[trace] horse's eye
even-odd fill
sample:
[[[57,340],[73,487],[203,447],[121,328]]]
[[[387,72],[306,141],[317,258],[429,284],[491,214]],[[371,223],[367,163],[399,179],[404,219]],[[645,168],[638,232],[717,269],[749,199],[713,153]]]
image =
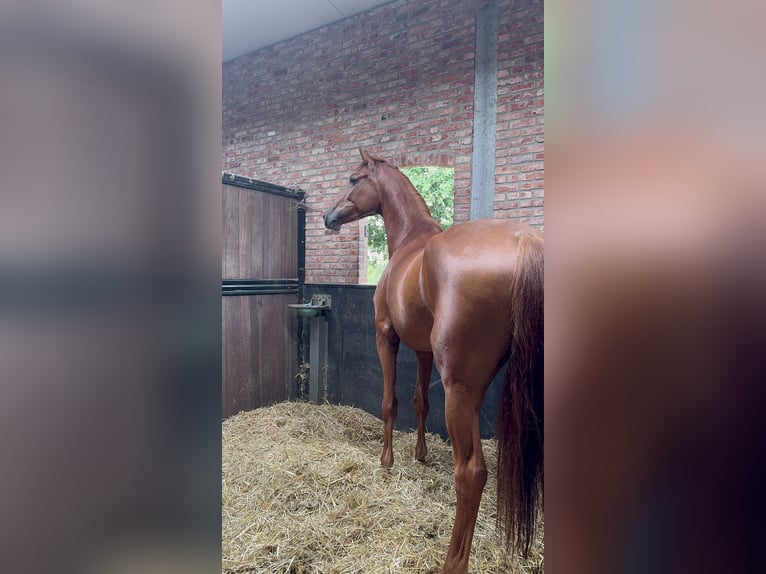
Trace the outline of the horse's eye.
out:
[[[350,176],[349,183],[352,185],[356,185],[358,181],[358,179],[357,178],[352,176],[351,178]]]

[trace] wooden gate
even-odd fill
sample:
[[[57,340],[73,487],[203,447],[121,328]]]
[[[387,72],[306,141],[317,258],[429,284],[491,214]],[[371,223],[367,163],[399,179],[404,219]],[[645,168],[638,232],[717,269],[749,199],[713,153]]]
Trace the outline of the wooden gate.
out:
[[[295,377],[298,363],[298,322],[295,312],[288,309],[287,304],[299,301],[303,295],[305,275],[305,212],[302,206],[304,192],[225,173],[222,178],[223,225],[222,272],[222,414],[224,418],[236,413],[292,398],[295,394]]]

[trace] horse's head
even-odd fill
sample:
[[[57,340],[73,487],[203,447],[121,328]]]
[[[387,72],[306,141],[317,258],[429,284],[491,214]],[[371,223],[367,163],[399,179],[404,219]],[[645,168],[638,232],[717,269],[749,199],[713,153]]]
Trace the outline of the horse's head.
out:
[[[356,170],[350,176],[347,188],[338,195],[331,207],[327,209],[323,215],[325,226],[330,229],[338,231],[343,224],[358,220],[365,217],[381,213],[378,185],[376,179],[376,167],[385,161],[373,157],[364,149],[360,147],[359,151],[363,161]]]

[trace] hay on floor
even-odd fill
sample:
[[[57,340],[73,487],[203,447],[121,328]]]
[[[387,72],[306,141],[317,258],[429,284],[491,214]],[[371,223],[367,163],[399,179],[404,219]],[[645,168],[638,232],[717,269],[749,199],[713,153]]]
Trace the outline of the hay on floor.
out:
[[[427,434],[428,456],[425,464],[414,461],[415,433],[394,432],[395,465],[390,471],[380,467],[379,460],[382,438],[382,421],[353,407],[296,403],[283,403],[270,407],[242,413],[223,421],[222,454],[222,572],[317,573],[421,573],[438,570],[446,552],[455,511],[451,447],[435,434]],[[483,447],[490,474],[481,505],[471,554],[470,571],[477,573],[538,573],[543,571],[542,528],[528,561],[503,553],[495,532],[495,441],[486,440]]]

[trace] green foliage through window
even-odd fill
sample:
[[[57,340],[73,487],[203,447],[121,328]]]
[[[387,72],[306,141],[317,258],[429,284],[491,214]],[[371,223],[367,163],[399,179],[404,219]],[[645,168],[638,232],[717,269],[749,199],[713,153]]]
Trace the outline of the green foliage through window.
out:
[[[399,168],[410,180],[423,197],[432,215],[445,230],[453,225],[454,183],[454,169],[445,167],[425,166],[421,167]],[[368,263],[367,283],[377,284],[382,273],[388,262],[388,255],[385,230],[381,216],[375,216],[367,219]]]

